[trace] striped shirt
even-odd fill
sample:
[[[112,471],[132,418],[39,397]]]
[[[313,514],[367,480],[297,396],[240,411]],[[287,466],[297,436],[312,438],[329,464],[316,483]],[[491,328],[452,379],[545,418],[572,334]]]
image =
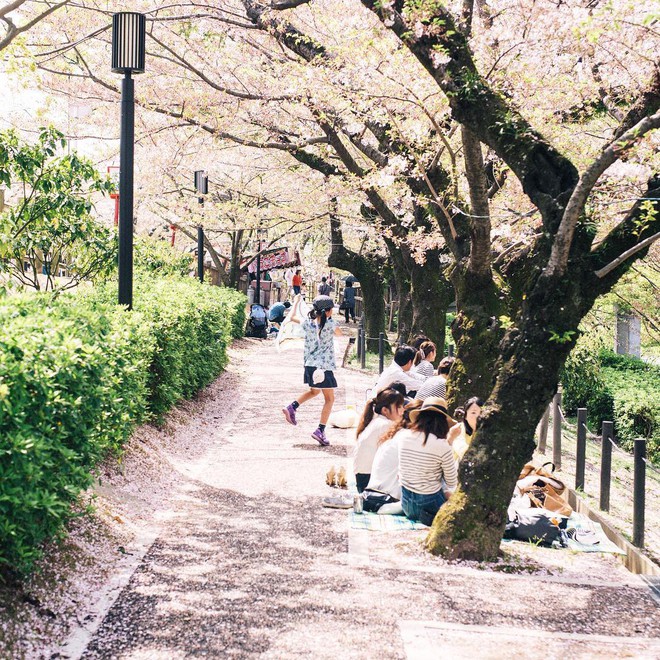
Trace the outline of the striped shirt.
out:
[[[435,370],[432,363],[427,360],[422,360],[414,369],[414,373],[424,377],[425,380],[435,375]]]
[[[430,434],[425,445],[422,444],[424,440],[424,432],[407,429],[403,429],[395,435],[399,442],[399,476],[401,485],[415,493],[424,495],[436,493],[442,489],[443,479],[447,490],[452,491],[457,487],[457,467],[452,450],[446,439]]]
[[[444,376],[437,375],[427,379],[419,389],[416,394],[415,398],[423,401],[424,400],[429,397],[437,397],[446,398],[446,380]]]

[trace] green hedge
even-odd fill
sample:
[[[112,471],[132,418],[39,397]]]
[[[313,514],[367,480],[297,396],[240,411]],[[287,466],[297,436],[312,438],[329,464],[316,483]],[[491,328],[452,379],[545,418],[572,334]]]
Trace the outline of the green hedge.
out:
[[[633,357],[619,355],[609,350],[594,351],[578,344],[567,360],[562,376],[563,398],[564,409],[573,414],[577,407],[587,407],[589,423],[594,430],[599,430],[603,420],[614,421],[616,437],[620,445],[628,451],[632,451],[635,438],[647,438],[647,455],[655,462],[660,461],[660,374],[660,368]]]
[[[226,348],[237,322],[244,324],[245,296],[232,291],[202,285],[193,280],[169,280],[141,282],[135,289],[135,310],[130,313],[115,305],[116,287],[102,288],[86,294],[73,295],[53,301],[47,296],[33,295],[8,298],[0,301],[0,566],[24,573],[39,555],[41,542],[60,533],[81,490],[91,485],[93,467],[110,451],[119,451],[138,422],[161,415],[182,397],[189,397],[214,379],[226,364]]]

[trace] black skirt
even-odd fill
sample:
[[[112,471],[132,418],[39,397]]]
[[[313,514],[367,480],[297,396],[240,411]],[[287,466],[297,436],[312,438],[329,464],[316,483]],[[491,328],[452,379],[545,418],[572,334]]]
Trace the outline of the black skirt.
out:
[[[304,383],[315,389],[333,389],[338,387],[338,385],[332,370],[324,370],[325,377],[324,380],[318,383],[313,383],[313,375],[317,368],[313,366],[305,366],[304,371]]]

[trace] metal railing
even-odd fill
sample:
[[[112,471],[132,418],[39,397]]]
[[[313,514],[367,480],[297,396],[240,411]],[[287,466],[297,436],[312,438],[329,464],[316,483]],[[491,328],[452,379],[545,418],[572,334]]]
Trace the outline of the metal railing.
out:
[[[562,453],[562,422],[576,432],[575,478],[575,489],[585,492],[585,476],[587,445],[587,439],[597,442],[600,447],[599,506],[602,511],[610,512],[610,500],[612,480],[612,454],[613,450],[633,460],[633,487],[632,542],[636,547],[643,548],[645,541],[645,521],[647,482],[647,468],[660,476],[660,471],[647,459],[646,452],[647,439],[641,438],[634,439],[634,451],[632,455],[620,448],[614,441],[614,425],[612,421],[603,421],[600,437],[591,432],[587,425],[587,408],[577,408],[577,420],[575,425],[570,424],[564,415],[561,406],[562,394],[558,392],[543,417],[539,426],[539,438],[537,450],[545,454],[550,414],[552,410],[552,461],[557,469],[561,469]]]

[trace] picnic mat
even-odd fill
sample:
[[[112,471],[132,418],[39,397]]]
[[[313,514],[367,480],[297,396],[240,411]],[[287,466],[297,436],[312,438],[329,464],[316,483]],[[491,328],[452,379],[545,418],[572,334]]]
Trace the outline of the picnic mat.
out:
[[[568,533],[568,549],[575,551],[586,552],[601,552],[626,555],[626,552],[620,548],[607,538],[600,524],[581,514],[575,512],[568,518],[567,531],[573,529],[577,530],[576,539],[582,538],[580,532],[585,532],[584,537],[592,543],[582,543],[575,539],[571,538],[572,534]]]
[[[423,530],[428,530],[429,528],[421,523],[412,521],[401,515],[381,515],[369,512],[365,512],[358,514],[351,510],[349,512],[349,524],[352,529],[375,531]]]
[[[578,533],[573,536],[577,538],[571,538],[572,534],[567,537],[567,549],[582,552],[601,552],[617,554],[627,554],[607,538],[600,524],[581,514],[573,513],[568,520],[567,530],[575,529]],[[402,515],[383,515],[367,512],[358,514],[349,509],[348,514],[349,524],[352,529],[376,531],[425,530],[430,529],[421,523],[412,521]],[[578,539],[583,538],[590,543],[582,543]]]

